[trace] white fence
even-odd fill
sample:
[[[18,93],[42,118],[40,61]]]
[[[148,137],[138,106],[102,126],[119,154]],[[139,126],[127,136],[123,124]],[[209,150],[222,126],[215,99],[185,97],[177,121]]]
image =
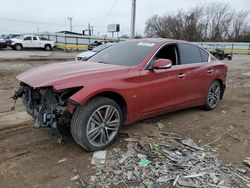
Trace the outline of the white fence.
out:
[[[56,47],[62,49],[69,50],[67,49],[85,50],[87,49],[89,44],[94,42],[95,41],[112,41],[116,42],[124,40],[125,39],[119,38],[100,37],[94,36],[89,36],[77,35],[58,33],[52,33],[54,34],[48,33],[41,33],[37,35],[50,39],[49,40],[55,41]]]
[[[225,52],[236,54],[250,54],[250,43],[237,43],[219,42],[195,42],[193,43],[199,46],[200,46],[209,50],[218,48],[221,49],[225,50]]]
[[[67,49],[86,50],[89,44],[94,42],[95,41],[123,41],[127,39],[121,38],[102,37],[92,36],[74,35],[70,34],[56,33],[41,33],[37,35],[39,35],[47,38],[56,42],[56,48]],[[218,42],[192,42],[195,44],[202,47],[207,49],[208,50],[216,49],[217,48],[225,50],[225,52],[236,54],[250,54],[250,43],[238,43]]]

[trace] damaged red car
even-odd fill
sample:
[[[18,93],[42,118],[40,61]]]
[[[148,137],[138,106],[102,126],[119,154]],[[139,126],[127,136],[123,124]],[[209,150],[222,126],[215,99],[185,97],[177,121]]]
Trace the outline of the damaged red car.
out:
[[[121,127],[139,120],[182,109],[198,106],[203,106],[205,110],[210,110],[214,109],[222,98],[225,90],[227,71],[227,66],[220,62],[207,51],[190,43],[183,41],[164,39],[140,39],[138,40],[131,40],[118,43],[102,51],[83,63],[75,62],[55,63],[34,68],[23,73],[17,76],[20,81],[20,87],[16,92],[13,98],[16,99],[21,97],[27,111],[36,121],[35,126],[39,127],[50,128],[61,138],[61,130],[65,128],[70,128],[72,136],[79,145],[86,149],[91,151],[100,150],[105,148],[114,142]]]

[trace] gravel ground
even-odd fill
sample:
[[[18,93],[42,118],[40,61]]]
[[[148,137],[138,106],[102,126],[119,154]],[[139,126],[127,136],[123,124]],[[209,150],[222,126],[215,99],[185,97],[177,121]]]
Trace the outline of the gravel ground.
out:
[[[75,144],[71,136],[66,136],[66,143],[62,145],[56,143],[56,138],[51,136],[46,129],[32,129],[33,122],[29,116],[25,113],[22,105],[18,101],[15,112],[9,110],[13,104],[10,98],[19,82],[15,79],[16,75],[32,67],[53,62],[52,60],[34,60],[30,54],[24,57],[29,59],[29,61],[20,60],[19,57],[6,61],[3,57],[3,51],[0,51],[0,139],[0,187],[78,187],[75,181],[71,181],[73,169],[77,169],[85,179],[94,174],[95,170],[90,163],[93,153],[87,152]],[[234,55],[233,61],[224,61],[229,67],[227,86],[224,98],[216,109],[210,112],[204,111],[198,108],[187,109],[138,122],[124,128],[122,132],[137,138],[153,137],[158,135],[159,131],[175,133],[186,138],[190,138],[200,145],[210,144],[216,150],[216,154],[223,164],[246,168],[242,161],[247,157],[250,157],[250,56],[244,55],[238,56]],[[116,143],[108,148],[108,155],[115,148],[125,149],[127,145],[121,134]],[[46,53],[53,53],[52,58],[61,56],[62,52],[43,52]],[[67,60],[74,58],[74,53],[67,53]],[[249,170],[245,175],[250,177]],[[38,58],[40,53],[35,52]],[[34,53],[29,51],[26,53]],[[161,125],[159,128],[159,121]]]

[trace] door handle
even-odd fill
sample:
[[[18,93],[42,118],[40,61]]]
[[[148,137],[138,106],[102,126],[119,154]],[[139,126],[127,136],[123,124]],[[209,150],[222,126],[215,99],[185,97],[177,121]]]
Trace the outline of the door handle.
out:
[[[211,73],[215,70],[211,69],[208,69],[207,72],[209,73]]]
[[[183,78],[187,75],[183,73],[180,74],[176,77],[181,78]]]

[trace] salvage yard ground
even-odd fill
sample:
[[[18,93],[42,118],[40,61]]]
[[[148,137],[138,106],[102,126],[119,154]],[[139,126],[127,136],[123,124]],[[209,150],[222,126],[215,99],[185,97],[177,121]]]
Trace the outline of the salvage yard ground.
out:
[[[36,66],[54,62],[60,62],[73,60],[76,53],[72,53],[50,52],[46,54],[42,52],[41,56],[39,52],[23,51],[28,55],[24,56],[14,55],[7,51],[2,50],[0,53],[0,164],[0,187],[77,187],[74,181],[69,180],[74,176],[72,173],[73,169],[77,169],[84,178],[87,178],[95,173],[95,168],[90,164],[93,153],[87,152],[78,146],[74,141],[71,136],[66,136],[66,143],[63,145],[56,143],[56,138],[51,136],[46,129],[32,129],[34,123],[26,113],[19,100],[17,103],[15,112],[10,110],[14,102],[10,98],[13,94],[15,89],[18,85],[18,81],[15,79],[16,75],[28,69]],[[124,141],[123,136],[127,134],[131,137],[141,138],[158,136],[159,132],[175,133],[187,138],[191,138],[200,146],[208,144],[213,148],[215,153],[225,166],[230,166],[241,167],[249,170],[245,175],[250,177],[250,172],[248,167],[242,163],[246,157],[250,157],[250,56],[244,55],[235,55],[232,61],[224,61],[229,67],[229,71],[226,91],[224,98],[216,109],[210,112],[204,111],[198,108],[183,110],[147,120],[141,121],[125,128],[121,132],[126,134],[121,134],[115,144],[108,148],[108,153],[114,148],[126,148],[128,143]],[[5,55],[8,52],[9,56]]]

